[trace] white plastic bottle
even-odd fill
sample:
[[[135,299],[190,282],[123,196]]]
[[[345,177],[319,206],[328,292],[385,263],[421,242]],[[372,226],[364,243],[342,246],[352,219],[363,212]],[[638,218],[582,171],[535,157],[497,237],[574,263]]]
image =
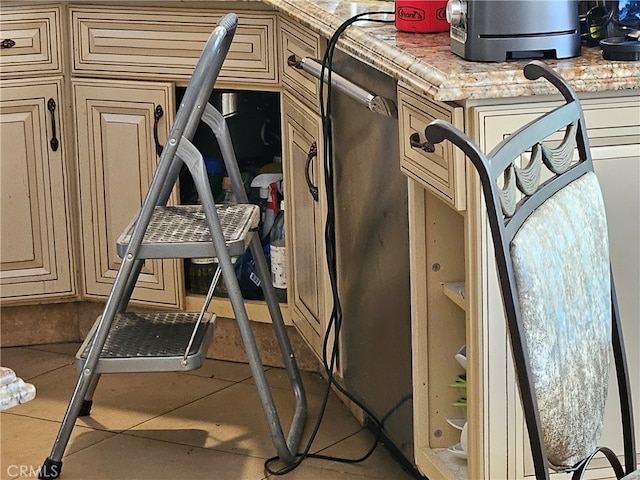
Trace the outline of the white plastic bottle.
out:
[[[286,260],[285,234],[284,215],[284,202],[281,202],[279,211],[271,228],[270,241],[271,275],[273,284],[277,297],[280,302],[287,302],[287,283]]]

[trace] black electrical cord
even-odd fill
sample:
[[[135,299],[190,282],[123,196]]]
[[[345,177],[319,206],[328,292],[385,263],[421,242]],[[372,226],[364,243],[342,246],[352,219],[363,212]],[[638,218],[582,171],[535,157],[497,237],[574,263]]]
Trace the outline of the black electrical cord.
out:
[[[355,398],[338,383],[334,380],[333,373],[337,356],[339,336],[342,324],[342,310],[338,291],[335,225],[335,209],[333,165],[333,145],[331,120],[332,72],[333,57],[338,40],[344,31],[354,23],[364,20],[379,23],[393,23],[393,20],[362,18],[372,15],[394,15],[395,12],[380,11],[378,12],[365,12],[352,16],[339,26],[329,40],[322,62],[320,79],[327,79],[327,97],[325,102],[324,88],[320,88],[320,103],[324,152],[325,185],[327,202],[327,212],[325,228],[325,240],[327,263],[333,301],[333,308],[323,341],[323,364],[328,379],[317,421],[303,452],[297,453],[294,461],[277,470],[271,469],[270,465],[280,458],[276,456],[268,459],[264,463],[265,470],[270,474],[283,475],[292,471],[300,465],[305,458],[313,458],[346,463],[359,463],[365,461],[375,450],[380,441],[384,424],[387,418],[392,414],[413,395],[404,396],[382,419],[377,419],[374,413],[362,402]],[[366,413],[376,426],[375,440],[370,448],[363,456],[353,459],[310,453],[311,448],[321,424],[326,408],[332,384],[342,393]],[[330,360],[326,359],[332,329],[334,334]]]
[[[587,23],[587,32],[581,33],[581,39],[590,38],[599,38],[602,34],[606,32],[610,24],[617,25],[618,23],[614,16],[613,10],[607,10],[605,6],[596,6],[589,10],[584,16]],[[590,22],[594,22],[596,9],[602,9],[605,15],[599,18],[599,23],[590,24]]]

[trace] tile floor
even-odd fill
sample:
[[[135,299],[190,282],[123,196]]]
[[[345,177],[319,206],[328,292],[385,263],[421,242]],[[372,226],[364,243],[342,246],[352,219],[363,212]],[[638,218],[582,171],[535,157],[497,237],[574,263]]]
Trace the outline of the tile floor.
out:
[[[154,479],[260,480],[268,478],[281,478],[289,480],[362,480],[366,479],[409,480],[415,476],[404,470],[381,444],[364,463],[353,465],[308,458],[294,471],[281,477],[265,474],[264,461],[275,454],[254,385],[247,365],[208,359],[202,369],[189,373],[114,374],[103,375],[96,391],[91,417],[79,418],[65,453],[61,480]],[[78,344],[58,344],[41,346],[4,348],[0,351],[2,365],[14,369],[19,377],[37,386],[36,399],[0,413],[1,449],[0,479],[21,477],[34,478],[51,448],[77,378],[74,358]],[[368,448],[374,436],[367,430],[363,429],[342,403],[332,393],[324,420],[311,451],[353,458],[362,455]],[[294,402],[284,370],[271,368],[266,371],[276,405],[281,412],[286,430]],[[309,408],[309,420],[302,442],[308,438],[320,407],[324,386],[322,378],[318,374],[303,373]]]

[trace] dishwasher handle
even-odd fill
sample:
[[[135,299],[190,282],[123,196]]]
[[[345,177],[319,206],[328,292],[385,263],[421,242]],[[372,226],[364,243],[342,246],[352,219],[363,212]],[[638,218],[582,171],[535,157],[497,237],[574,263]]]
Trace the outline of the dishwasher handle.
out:
[[[358,85],[335,72],[331,72],[331,84],[340,91],[364,105],[371,111],[388,117],[397,118],[397,106],[393,100],[376,95],[366,90]],[[322,74],[322,64],[318,61],[309,57],[305,57],[301,59],[296,58],[294,54],[288,58],[288,65],[306,72],[319,79]],[[326,69],[323,81],[328,84],[328,73]]]

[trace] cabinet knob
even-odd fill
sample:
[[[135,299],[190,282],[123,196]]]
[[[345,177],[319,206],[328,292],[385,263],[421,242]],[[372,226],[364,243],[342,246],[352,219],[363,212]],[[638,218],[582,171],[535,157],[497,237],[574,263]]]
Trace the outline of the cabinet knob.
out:
[[[0,47],[3,48],[10,48],[14,46],[15,46],[16,42],[14,40],[10,39],[5,39],[0,42]]]

